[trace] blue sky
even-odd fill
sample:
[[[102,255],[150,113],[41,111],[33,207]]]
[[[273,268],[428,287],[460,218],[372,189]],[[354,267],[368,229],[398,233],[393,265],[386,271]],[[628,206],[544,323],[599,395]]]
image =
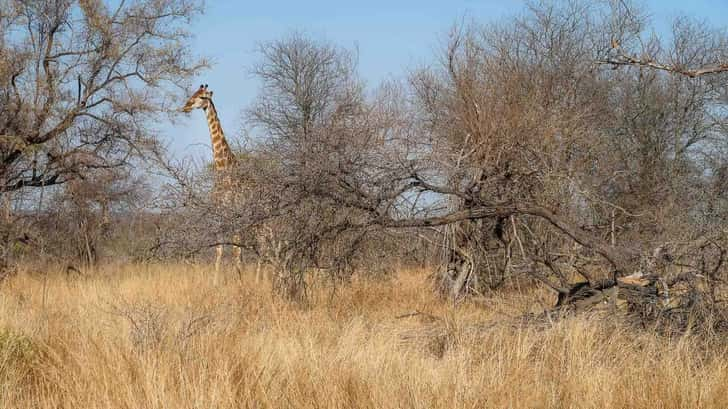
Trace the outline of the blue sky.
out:
[[[322,38],[347,48],[359,48],[359,72],[369,85],[375,85],[384,79],[403,76],[408,70],[431,60],[444,35],[453,23],[465,16],[476,21],[485,22],[506,18],[523,10],[525,0],[372,0],[366,1],[306,0],[254,0],[230,1],[208,0],[205,14],[196,21],[192,28],[196,35],[193,44],[193,52],[210,58],[215,64],[194,83],[207,83],[215,94],[215,100],[225,132],[231,140],[241,133],[241,111],[251,103],[258,90],[258,83],[248,72],[258,57],[255,52],[256,46],[262,42],[280,38],[295,30],[303,31],[317,38]],[[177,157],[205,158],[210,153],[207,127],[202,112],[194,112],[171,124],[161,124],[162,135],[170,144],[172,152]],[[728,0],[648,0],[647,5],[655,21],[665,23],[676,15],[683,14],[703,19],[716,27],[728,27]]]

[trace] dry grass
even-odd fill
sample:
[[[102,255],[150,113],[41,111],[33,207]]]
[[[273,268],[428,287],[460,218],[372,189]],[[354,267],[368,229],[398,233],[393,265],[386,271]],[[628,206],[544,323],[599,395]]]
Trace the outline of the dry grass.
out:
[[[723,351],[699,352],[698,343],[690,337],[670,340],[632,331],[618,325],[580,318],[564,320],[546,329],[497,325],[474,331],[474,324],[506,320],[527,310],[531,297],[489,298],[478,304],[453,305],[436,299],[423,282],[423,275],[407,271],[391,282],[356,282],[332,298],[328,289],[311,290],[312,302],[305,309],[272,299],[269,288],[232,282],[215,289],[203,268],[176,266],[125,266],[91,278],[45,277],[31,274],[22,274],[3,284],[0,294],[0,406],[8,408],[215,408],[239,407],[294,408],[455,408],[529,408],[728,407],[728,362]],[[395,317],[415,310],[429,313],[402,318]]]

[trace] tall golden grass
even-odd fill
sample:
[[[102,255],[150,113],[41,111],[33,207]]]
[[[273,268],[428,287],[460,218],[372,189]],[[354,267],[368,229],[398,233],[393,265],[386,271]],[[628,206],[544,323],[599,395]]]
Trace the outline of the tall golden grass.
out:
[[[0,405],[5,408],[530,408],[728,408],[728,361],[723,348],[714,346],[709,350],[691,335],[670,339],[632,329],[610,320],[580,317],[561,320],[545,327],[515,325],[514,317],[540,306],[534,300],[549,302],[547,293],[493,295],[476,302],[453,305],[434,296],[424,279],[425,273],[403,272],[390,281],[356,281],[332,294],[328,286],[310,288],[308,306],[290,305],[273,297],[269,286],[232,280],[216,289],[206,268],[184,266],[124,266],[81,278],[26,273],[6,281],[0,290]]]

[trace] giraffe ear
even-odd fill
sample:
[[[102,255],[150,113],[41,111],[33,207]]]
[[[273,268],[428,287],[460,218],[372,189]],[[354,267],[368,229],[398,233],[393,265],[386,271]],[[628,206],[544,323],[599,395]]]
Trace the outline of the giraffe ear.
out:
[[[209,97],[212,97],[213,93],[213,91],[209,91]]]

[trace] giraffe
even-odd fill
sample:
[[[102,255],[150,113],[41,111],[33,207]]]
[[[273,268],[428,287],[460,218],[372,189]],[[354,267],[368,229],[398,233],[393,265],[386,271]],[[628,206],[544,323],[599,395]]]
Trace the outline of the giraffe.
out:
[[[211,139],[213,151],[213,166],[217,176],[213,193],[215,200],[220,200],[228,204],[233,200],[236,188],[236,184],[232,172],[236,165],[237,160],[226,139],[212,98],[213,92],[208,90],[207,84],[200,86],[198,90],[190,97],[182,109],[183,112],[188,113],[195,109],[202,109],[205,113]],[[219,279],[221,263],[224,255],[224,245],[218,244],[216,248],[215,275],[214,280],[216,284]],[[242,249],[236,246],[233,252],[236,271],[240,274],[242,269]],[[238,242],[239,238],[236,234],[232,242]]]

